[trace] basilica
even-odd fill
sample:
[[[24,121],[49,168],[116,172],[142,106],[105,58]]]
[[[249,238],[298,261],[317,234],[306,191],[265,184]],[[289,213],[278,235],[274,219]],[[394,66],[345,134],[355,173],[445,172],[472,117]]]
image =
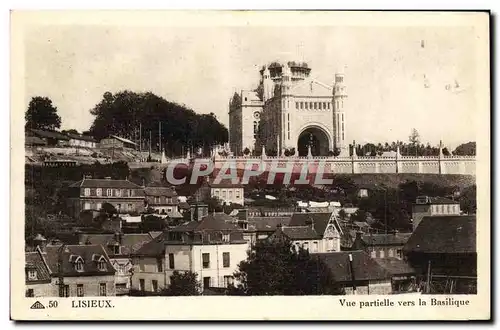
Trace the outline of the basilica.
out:
[[[310,76],[311,70],[307,63],[299,63],[291,61],[286,63],[274,62],[262,67],[260,71],[260,81],[256,90],[243,90],[239,93],[235,93],[229,103],[229,145],[232,153],[236,156],[258,152],[264,149],[267,155],[286,156],[305,156],[310,152],[314,156],[349,156],[349,150],[346,141],[345,122],[346,118],[345,109],[347,105],[347,92],[344,80],[344,74],[340,73],[335,74],[333,86],[318,81]]]

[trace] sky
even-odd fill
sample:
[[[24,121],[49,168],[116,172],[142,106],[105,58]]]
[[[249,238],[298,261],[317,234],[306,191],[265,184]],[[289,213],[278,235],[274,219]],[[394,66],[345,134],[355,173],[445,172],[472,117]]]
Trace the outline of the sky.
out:
[[[357,143],[376,142],[407,141],[412,128],[416,128],[420,134],[422,142],[437,145],[441,139],[450,148],[462,143],[476,140],[476,122],[475,107],[477,103],[477,47],[478,37],[474,29],[466,26],[438,27],[413,26],[409,27],[311,26],[191,26],[72,25],[39,25],[25,31],[25,107],[33,96],[47,96],[53,101],[62,119],[62,129],[88,130],[93,119],[89,112],[102,98],[106,91],[114,93],[125,89],[139,92],[150,91],[168,100],[183,104],[200,113],[214,113],[221,122],[228,126],[228,101],[235,92],[256,87],[259,79],[258,71],[261,66],[276,60],[292,60],[306,61],[312,69],[311,76],[324,83],[332,85],[335,72],[344,71],[348,94],[346,109],[347,139]]]

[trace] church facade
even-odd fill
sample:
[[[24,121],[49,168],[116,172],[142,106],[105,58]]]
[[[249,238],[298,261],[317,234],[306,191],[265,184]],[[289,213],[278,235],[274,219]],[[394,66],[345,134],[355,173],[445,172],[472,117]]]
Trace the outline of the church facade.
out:
[[[343,74],[337,73],[333,82],[333,86],[320,82],[310,77],[311,70],[306,63],[289,62],[285,63],[274,62],[262,67],[260,71],[260,81],[257,89],[234,94],[229,103],[229,142],[231,150],[234,155],[242,155],[255,151],[259,154],[264,147],[267,155],[306,156],[309,152],[314,156],[329,156],[333,155],[348,156],[349,152],[346,137],[346,125],[347,91]]]

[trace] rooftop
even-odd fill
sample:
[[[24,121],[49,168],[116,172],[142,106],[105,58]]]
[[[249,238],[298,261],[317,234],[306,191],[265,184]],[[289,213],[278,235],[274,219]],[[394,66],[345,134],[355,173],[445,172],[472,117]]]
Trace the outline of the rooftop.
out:
[[[149,234],[121,234],[121,244],[120,239],[116,234],[81,234],[79,240],[80,244],[87,244],[87,242],[93,245],[101,245],[105,248],[108,255],[114,255],[113,246],[117,245],[121,246],[121,255],[129,255],[138,250],[146,243],[152,240],[154,238]]]
[[[26,278],[26,283],[47,282],[51,282],[50,272],[39,250],[32,252],[26,252],[25,255],[26,268],[36,270],[37,280],[30,280]]]
[[[81,180],[70,185],[69,187],[74,188],[78,187],[83,188],[111,188],[132,189],[142,189],[142,187],[138,185],[127,180],[119,179],[118,180],[112,179],[103,179],[85,178]]]
[[[402,250],[412,253],[455,254],[476,253],[476,216],[433,216],[431,217],[424,217],[413,233]]]

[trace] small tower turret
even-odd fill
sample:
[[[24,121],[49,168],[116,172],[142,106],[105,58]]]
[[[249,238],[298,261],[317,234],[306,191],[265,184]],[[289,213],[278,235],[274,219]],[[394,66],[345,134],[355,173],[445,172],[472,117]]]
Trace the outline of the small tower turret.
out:
[[[347,89],[344,81],[345,75],[342,73],[335,73],[335,79],[333,89],[333,113],[334,129],[335,133],[334,138],[334,148],[339,149],[340,152],[339,157],[345,157],[349,155],[348,150],[345,143],[346,135],[345,129],[346,127],[346,123],[345,104],[347,100]]]

